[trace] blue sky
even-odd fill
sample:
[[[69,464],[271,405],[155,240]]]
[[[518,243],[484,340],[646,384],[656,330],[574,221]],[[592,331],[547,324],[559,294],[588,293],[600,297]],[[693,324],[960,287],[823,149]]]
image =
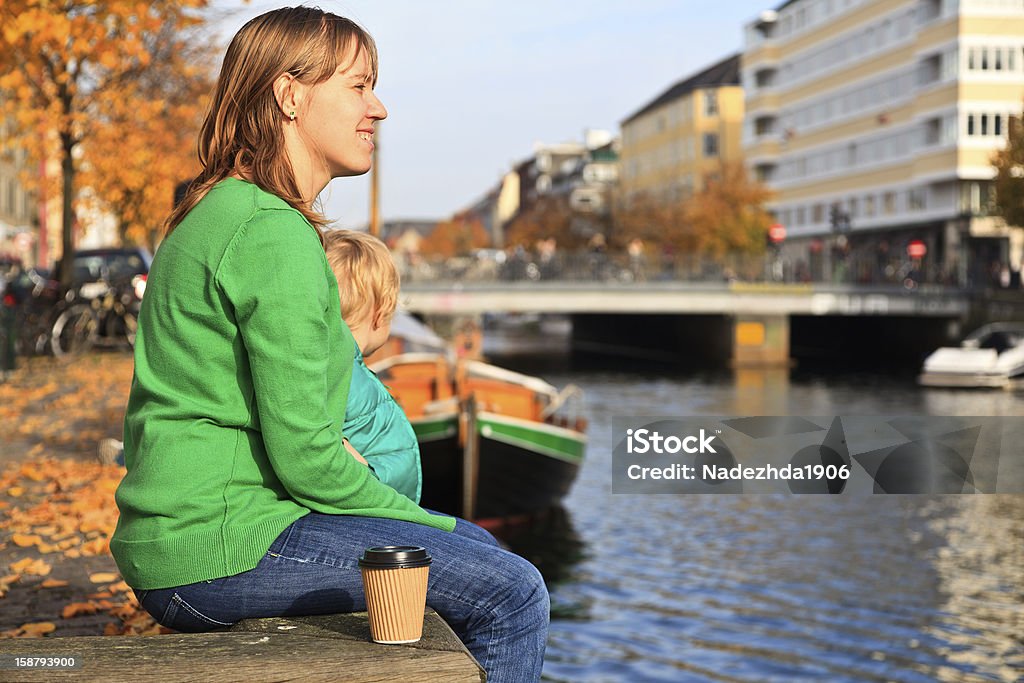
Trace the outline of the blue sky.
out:
[[[624,0],[487,2],[479,0],[349,0],[308,3],[356,20],[374,36],[381,57],[377,93],[389,111],[389,118],[381,124],[381,209],[384,220],[407,218],[445,218],[474,201],[496,183],[512,164],[532,156],[534,142],[550,143],[581,139],[585,128],[602,128],[618,133],[618,123],[680,79],[742,48],[742,25],[779,3],[760,0]],[[341,227],[361,227],[367,222],[369,183],[365,178],[333,180],[322,196],[325,212]],[[219,21],[226,41],[249,17],[286,4],[255,1]],[[217,9],[238,8],[240,3],[218,0]]]

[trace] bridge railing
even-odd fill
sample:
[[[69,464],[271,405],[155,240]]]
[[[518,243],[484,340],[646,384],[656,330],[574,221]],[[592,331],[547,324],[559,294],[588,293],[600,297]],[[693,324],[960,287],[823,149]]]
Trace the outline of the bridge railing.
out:
[[[954,264],[935,263],[852,255],[803,261],[772,253],[761,255],[730,255],[716,259],[697,254],[667,253],[639,257],[615,252],[562,252],[545,258],[523,252],[498,252],[494,250],[482,250],[477,255],[443,258],[418,255],[395,254],[404,282],[507,282],[542,281],[639,283],[653,281],[702,282],[766,282],[899,285],[911,289],[924,285],[958,286],[962,277]]]

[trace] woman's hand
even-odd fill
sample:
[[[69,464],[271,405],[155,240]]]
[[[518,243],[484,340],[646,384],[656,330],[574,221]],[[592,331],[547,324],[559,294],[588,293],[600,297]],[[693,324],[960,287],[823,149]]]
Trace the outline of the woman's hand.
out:
[[[366,460],[350,443],[347,438],[343,439],[343,444],[349,453],[358,461],[364,465],[368,465]]]

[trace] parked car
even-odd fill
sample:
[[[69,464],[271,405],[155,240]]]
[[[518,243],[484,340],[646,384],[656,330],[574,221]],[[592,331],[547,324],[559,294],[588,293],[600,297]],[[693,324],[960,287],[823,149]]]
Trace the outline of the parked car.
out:
[[[83,298],[93,298],[105,292],[104,285],[120,289],[130,285],[135,291],[136,297],[141,300],[153,256],[144,247],[109,247],[75,251],[72,261],[72,285],[79,289]]]

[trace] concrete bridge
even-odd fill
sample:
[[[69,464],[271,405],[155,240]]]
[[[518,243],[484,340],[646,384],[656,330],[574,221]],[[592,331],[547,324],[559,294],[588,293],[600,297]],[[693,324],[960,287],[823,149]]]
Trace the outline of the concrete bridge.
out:
[[[717,357],[737,365],[775,365],[789,363],[796,343],[798,350],[818,346],[839,354],[854,352],[861,355],[881,341],[890,352],[903,349],[909,356],[918,356],[958,337],[971,311],[971,295],[958,288],[922,285],[910,290],[900,286],[763,283],[653,282],[539,282],[413,282],[403,285],[402,302],[410,311],[427,316],[474,316],[503,313],[556,313],[569,315],[573,322],[573,343],[577,348],[646,350],[663,356],[677,352]]]

